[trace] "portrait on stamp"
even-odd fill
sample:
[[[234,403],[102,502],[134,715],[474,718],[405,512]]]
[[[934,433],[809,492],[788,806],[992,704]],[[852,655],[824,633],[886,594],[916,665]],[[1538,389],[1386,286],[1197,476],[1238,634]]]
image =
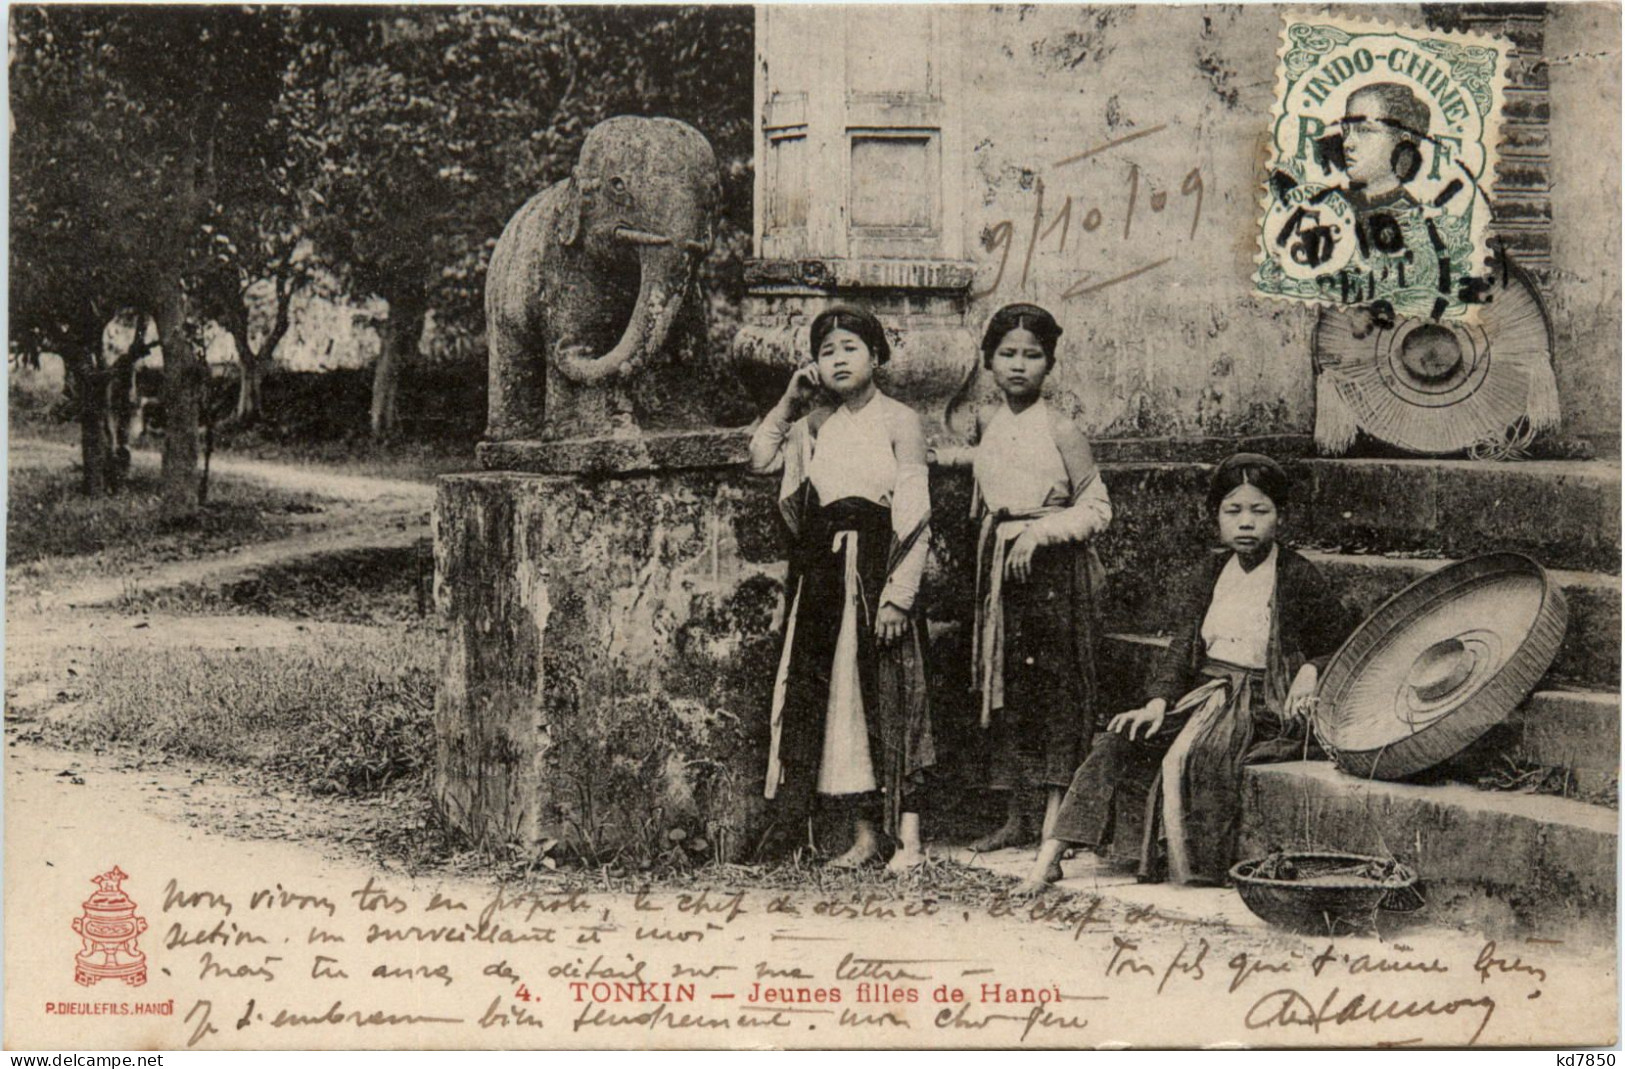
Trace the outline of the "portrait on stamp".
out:
[[[5,746],[5,1041],[12,1051],[242,1051],[683,1049],[1588,1048],[1617,1044],[1621,562],[1620,10],[1617,4],[914,4],[12,7]]]
[[[1400,313],[1434,316],[1463,314],[1471,301],[1462,295],[1462,283],[1487,271],[1489,223],[1508,45],[1486,37],[1408,32],[1380,24],[1333,20],[1303,21],[1289,14],[1283,31],[1257,279],[1259,293],[1333,305],[1387,303]]]

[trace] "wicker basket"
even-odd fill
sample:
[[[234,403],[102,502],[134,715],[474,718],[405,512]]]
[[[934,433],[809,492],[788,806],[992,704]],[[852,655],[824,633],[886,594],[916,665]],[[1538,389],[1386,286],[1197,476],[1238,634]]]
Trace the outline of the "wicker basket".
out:
[[[1390,860],[1363,855],[1328,852],[1291,852],[1240,862],[1230,870],[1230,876],[1244,903],[1259,917],[1272,924],[1305,933],[1332,936],[1372,932],[1379,911],[1412,912],[1422,905],[1414,870],[1394,862],[1391,873],[1381,880],[1356,872],[1368,866],[1388,866]],[[1296,878],[1280,879],[1260,877],[1254,873],[1271,859],[1295,866]]]

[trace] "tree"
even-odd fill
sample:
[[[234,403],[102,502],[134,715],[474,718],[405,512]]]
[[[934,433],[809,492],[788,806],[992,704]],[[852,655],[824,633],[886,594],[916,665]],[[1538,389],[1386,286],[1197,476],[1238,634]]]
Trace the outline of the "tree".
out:
[[[13,349],[36,360],[46,352],[60,354],[79,406],[84,491],[100,495],[112,487],[115,471],[109,423],[109,392],[117,375],[105,358],[102,330],[123,309],[144,306],[143,280],[133,266],[149,256],[146,212],[150,206],[138,181],[116,182],[104,169],[110,145],[124,131],[100,120],[105,114],[123,120],[118,127],[135,125],[134,117],[121,111],[118,89],[94,63],[103,46],[103,29],[71,12],[20,8],[13,14],[14,62],[11,91],[15,128],[11,149],[10,338]]]
[[[314,178],[310,199],[316,207],[310,230],[318,250],[353,293],[381,296],[389,308],[374,378],[370,429],[381,438],[397,430],[400,373],[418,347],[430,306],[442,309],[440,319],[457,319],[459,306],[479,306],[477,293],[495,202],[505,202],[506,156],[526,152],[535,132],[553,126],[551,110],[570,94],[576,68],[568,53],[568,28],[557,8],[490,9],[431,8],[331,12],[301,53],[286,113],[306,169]]]
[[[220,266],[205,283],[201,305],[205,315],[221,325],[233,340],[238,356],[240,372],[234,418],[243,425],[259,420],[262,412],[262,387],[277,347],[290,330],[293,295],[308,281],[304,260],[296,259],[301,249],[291,234],[258,250],[259,255],[241,257]]]
[[[18,7],[13,19],[13,336],[23,347],[54,346],[88,383],[101,374],[100,325],[123,307],[156,321],[163,353],[165,422],[162,512],[167,519],[186,519],[197,511],[197,435],[200,395],[208,373],[199,348],[199,293],[234,251],[219,227],[227,206],[259,198],[268,174],[281,159],[273,117],[299,12],[291,9],[206,8]],[[89,430],[101,385],[82,394],[87,489],[104,487],[105,443]]]
[[[310,35],[285,103],[305,171],[313,176],[311,234],[323,259],[332,264],[353,292],[381,296],[390,306],[374,381],[371,422],[375,436],[395,432],[400,374],[418,347],[429,308],[448,329],[474,334],[483,330],[483,284],[489,254],[508,219],[527,198],[568,174],[588,129],[616,113],[661,114],[690,121],[710,137],[724,163],[726,217],[724,244],[736,260],[732,284],[740,289],[739,258],[750,221],[752,15],[749,8],[609,8],[541,6],[497,9],[438,8],[338,10],[324,15],[324,31]]]
[[[62,352],[78,375],[101,375],[100,327],[126,307],[158,322],[166,371],[166,501],[177,516],[189,510],[198,394],[205,372],[194,341],[200,319],[215,318],[234,335],[244,364],[237,411],[251,419],[260,383],[306,268],[330,270],[352,295],[383,297],[389,308],[371,408],[375,433],[395,431],[400,371],[419,345],[427,313],[451,332],[473,337],[481,331],[484,274],[491,248],[510,215],[530,196],[568,174],[587,130],[615,113],[665,114],[690,122],[710,138],[723,164],[724,218],[708,279],[737,301],[750,211],[752,16],[749,8],[539,7],[513,8],[18,8],[13,23],[12,321],[14,346]]]

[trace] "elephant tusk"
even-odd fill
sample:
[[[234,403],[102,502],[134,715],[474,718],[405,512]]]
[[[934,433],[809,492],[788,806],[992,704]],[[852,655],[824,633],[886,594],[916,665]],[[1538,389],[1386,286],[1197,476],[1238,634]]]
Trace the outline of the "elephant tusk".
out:
[[[674,243],[672,239],[665,236],[626,227],[616,227],[613,233],[616,240],[639,246],[668,246]]]

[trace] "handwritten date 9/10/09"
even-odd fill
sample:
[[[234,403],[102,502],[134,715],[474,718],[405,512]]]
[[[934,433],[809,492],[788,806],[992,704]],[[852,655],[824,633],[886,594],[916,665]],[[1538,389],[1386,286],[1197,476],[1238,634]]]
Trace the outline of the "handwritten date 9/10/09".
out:
[[[1148,241],[1136,241],[1136,225],[1142,228],[1176,209],[1170,188],[1136,164],[1130,165],[1119,188],[1092,192],[1086,195],[1065,194],[1057,210],[1051,196],[1047,214],[1046,187],[1042,177],[1034,181],[1036,196],[1030,222],[1019,229],[1015,219],[1002,220],[982,231],[982,246],[999,261],[991,284],[972,296],[983,297],[997,293],[1015,273],[1010,253],[1019,243],[1024,248],[1016,288],[1025,288],[1031,276],[1035,254],[1040,251],[1064,256],[1070,244],[1077,249],[1085,236],[1104,231],[1115,243],[1128,248],[1167,252],[1165,240],[1160,251]],[[1171,262],[1173,255],[1163,255],[1101,279],[1099,271],[1086,271],[1061,293],[1062,300],[1086,296],[1130,280]],[[1179,237],[1187,241],[1195,238],[1202,216],[1205,187],[1201,168],[1191,168],[1179,182],[1177,211],[1188,214],[1189,226]],[[1058,162],[1059,168],[1164,129],[1159,126]]]

